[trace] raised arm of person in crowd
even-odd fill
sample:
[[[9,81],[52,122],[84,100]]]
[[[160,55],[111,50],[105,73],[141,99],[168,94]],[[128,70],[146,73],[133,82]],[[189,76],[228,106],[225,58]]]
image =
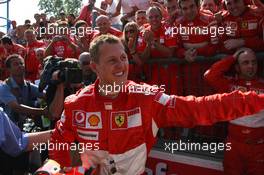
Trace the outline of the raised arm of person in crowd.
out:
[[[207,70],[204,75],[205,80],[213,87],[217,88],[218,92],[228,92],[230,87],[229,86],[231,80],[226,77],[225,78],[225,73],[229,71],[232,65],[235,63],[236,59],[234,56],[228,56],[213,64],[210,69]]]

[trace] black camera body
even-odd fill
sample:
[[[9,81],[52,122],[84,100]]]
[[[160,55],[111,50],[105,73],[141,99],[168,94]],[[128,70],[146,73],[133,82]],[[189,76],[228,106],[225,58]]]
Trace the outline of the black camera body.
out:
[[[63,59],[62,57],[52,56],[48,56],[44,61],[44,69],[41,75],[40,80],[39,87],[39,91],[43,91],[46,87],[48,85],[56,85],[62,82],[69,83],[81,83],[82,81],[82,71],[80,68],[79,62],[77,60],[71,59]],[[52,73],[58,70],[59,70],[59,75],[58,80],[52,80]]]

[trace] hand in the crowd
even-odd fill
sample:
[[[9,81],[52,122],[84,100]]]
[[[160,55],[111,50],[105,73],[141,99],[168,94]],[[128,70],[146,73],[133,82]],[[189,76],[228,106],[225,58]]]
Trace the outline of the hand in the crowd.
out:
[[[152,31],[146,30],[143,32],[143,37],[147,44],[148,43],[152,43],[154,39],[154,35]]]
[[[223,20],[222,12],[220,11],[221,12],[216,12],[218,13],[214,14],[214,17],[217,22],[217,23],[221,23]]]
[[[194,62],[197,55],[197,53],[196,49],[192,48],[191,48],[185,51],[185,59],[189,62]]]
[[[61,171],[63,173],[68,173],[72,171],[72,167],[63,167]]]
[[[128,47],[130,51],[135,48],[133,48],[135,40],[133,37],[132,38],[131,36],[128,40]]]
[[[122,23],[125,23],[127,20],[128,22],[128,20],[127,16],[122,16],[120,19]]]
[[[244,44],[244,40],[242,39],[229,39],[228,41],[227,39],[224,43],[224,47],[229,50],[235,49],[243,46]]]
[[[51,80],[59,80],[59,72],[61,71],[57,70],[52,73],[52,77]]]

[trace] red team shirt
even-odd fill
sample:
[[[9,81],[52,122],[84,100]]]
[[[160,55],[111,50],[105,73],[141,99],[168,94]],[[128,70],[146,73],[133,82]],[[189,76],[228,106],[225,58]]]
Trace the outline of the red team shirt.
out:
[[[221,24],[225,27],[229,27],[231,28],[231,32],[229,32],[224,35],[223,35],[221,39],[222,43],[221,51],[224,52],[231,52],[224,48],[223,43],[225,41],[229,39],[234,39],[243,38],[245,41],[245,47],[248,47],[256,51],[263,51],[264,49],[264,42],[263,38],[264,26],[264,22],[263,13],[260,12],[255,9],[248,7],[247,7],[245,11],[241,16],[237,17],[232,16],[229,12],[223,17],[223,24]]]
[[[182,87],[180,81],[181,81],[179,76],[177,76],[177,69],[178,71],[177,65],[173,64],[170,65],[166,64],[162,64],[157,63],[153,64],[149,64],[151,65],[146,64],[144,67],[144,71],[146,75],[147,79],[147,83],[154,85],[165,85],[165,88],[167,93],[176,94],[181,94],[182,92]],[[166,23],[162,23],[161,27],[157,30],[153,31],[150,25],[143,30],[148,30],[153,32],[154,36],[154,40],[155,40],[161,44],[169,48],[176,48],[177,44],[177,39],[173,34],[172,32],[173,26],[170,25]],[[150,59],[154,59],[167,58],[169,57],[163,53],[159,51],[154,47],[152,47],[151,50],[151,54]],[[137,49],[139,52],[143,52],[146,47],[146,43],[144,40],[142,32],[139,36],[138,40]]]
[[[64,41],[58,41],[52,44],[51,56],[52,55],[56,55],[60,57],[67,58],[76,58],[77,56],[74,52],[72,48],[69,46],[68,42]]]
[[[27,45],[26,49],[27,53],[27,56],[25,60],[26,74],[26,79],[29,80],[33,82],[39,78],[39,71],[40,63],[38,59],[36,58],[36,54],[35,50],[38,48],[45,47],[45,43],[41,41],[36,41],[32,43]]]
[[[206,14],[202,12],[198,12],[198,13],[194,20],[190,21],[189,21],[183,17],[181,17],[177,20],[177,24],[178,28],[182,27],[184,30],[184,28],[190,30],[182,33],[178,32],[179,33],[178,37],[179,41],[179,48],[177,51],[177,55],[180,57],[184,57],[185,50],[184,44],[202,44],[202,42],[204,46],[199,48],[196,48],[197,52],[197,55],[206,56],[210,56],[215,54],[216,52],[217,45],[212,43],[213,35],[211,38],[210,32],[206,33],[204,29],[202,34],[202,31],[201,33],[194,29],[195,28],[199,27],[203,30],[203,27],[208,27],[208,25],[214,20],[213,16]]]

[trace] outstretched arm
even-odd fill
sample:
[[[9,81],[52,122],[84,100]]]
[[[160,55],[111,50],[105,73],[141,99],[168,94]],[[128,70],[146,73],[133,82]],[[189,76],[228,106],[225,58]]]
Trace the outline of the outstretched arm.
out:
[[[254,92],[243,93],[239,91],[235,91],[231,93],[219,94],[209,96],[197,97],[192,96],[182,97],[172,95],[170,96],[163,93],[158,93],[155,97],[153,101],[152,108],[154,112],[153,116],[158,128],[163,127],[175,126],[188,127],[193,127],[199,125],[211,125],[217,122],[224,121],[228,121],[247,115],[253,114],[258,112],[264,108],[264,95],[258,95]]]

